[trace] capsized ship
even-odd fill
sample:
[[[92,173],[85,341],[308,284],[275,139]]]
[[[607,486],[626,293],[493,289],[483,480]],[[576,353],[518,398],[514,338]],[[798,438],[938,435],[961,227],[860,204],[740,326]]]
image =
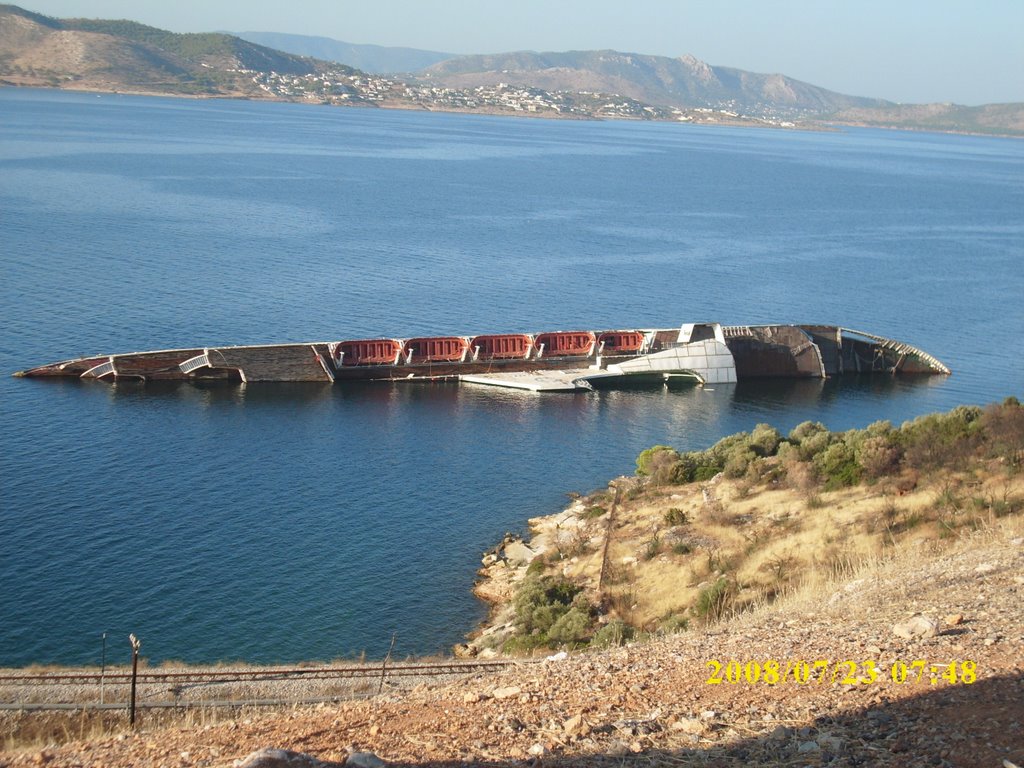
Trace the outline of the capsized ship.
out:
[[[360,380],[411,381],[449,380],[538,391],[565,391],[620,386],[643,382],[683,380],[703,385],[735,382],[739,379],[766,377],[821,378],[851,373],[914,374],[951,374],[947,367],[926,352],[898,341],[837,326],[823,325],[724,326],[718,323],[690,323],[671,329],[582,330],[393,338],[385,337],[304,343],[190,348],[82,357],[32,368],[14,375],[28,377],[67,377],[99,381],[288,382],[336,383]]]

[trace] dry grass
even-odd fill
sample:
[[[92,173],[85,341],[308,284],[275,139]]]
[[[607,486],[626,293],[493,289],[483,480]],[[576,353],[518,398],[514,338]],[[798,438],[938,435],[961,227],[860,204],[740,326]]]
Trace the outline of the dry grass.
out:
[[[914,558],[956,543],[964,534],[991,527],[1004,518],[1017,517],[1024,507],[1024,474],[1010,474],[996,463],[961,472],[891,478],[878,483],[809,494],[806,488],[788,488],[741,479],[663,488],[619,505],[612,531],[604,595],[596,595],[601,558],[593,553],[558,563],[561,574],[585,585],[610,612],[639,628],[653,630],[669,615],[693,617],[702,593],[724,576],[731,586],[730,613],[747,611],[796,594],[809,594],[893,557]],[[669,509],[683,510],[689,521],[673,527],[665,519]],[[605,520],[593,522],[604,530]]]
[[[0,751],[32,750],[69,742],[105,738],[131,732],[127,712],[123,710],[106,710],[84,709],[77,711],[40,712],[23,712],[11,711],[0,713]],[[144,710],[138,716],[138,726],[147,730],[157,730],[171,727],[197,730],[220,723],[246,719],[261,710],[252,707],[216,708],[197,706],[179,709]]]

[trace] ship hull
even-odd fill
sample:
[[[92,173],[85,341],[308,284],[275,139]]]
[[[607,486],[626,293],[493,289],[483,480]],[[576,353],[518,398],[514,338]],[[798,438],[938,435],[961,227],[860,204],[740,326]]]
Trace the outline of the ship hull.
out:
[[[680,376],[719,383],[759,377],[820,378],[849,373],[949,374],[949,369],[926,353],[904,343],[835,326],[816,325],[726,326],[709,323],[684,325],[681,329],[553,332],[466,337],[419,337],[411,340],[391,339],[195,348],[87,356],[32,368],[14,375],[30,377],[57,377],[114,381],[158,381],[291,382],[404,381],[472,378],[484,381],[499,381],[503,374],[573,373],[566,381],[601,380],[602,387],[624,382],[633,375],[652,380]]]

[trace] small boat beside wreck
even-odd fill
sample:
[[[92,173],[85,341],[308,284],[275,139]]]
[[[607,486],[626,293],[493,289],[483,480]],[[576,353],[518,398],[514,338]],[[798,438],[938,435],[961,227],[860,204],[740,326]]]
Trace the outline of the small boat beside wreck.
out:
[[[674,329],[626,329],[391,338],[361,339],[285,344],[190,348],[82,357],[35,367],[13,375],[27,377],[58,377],[111,381],[335,382],[362,380],[408,381],[452,380],[541,391],[561,391],[620,385],[647,379],[668,381],[681,376],[697,383],[728,383],[747,378],[823,378],[847,374],[950,374],[950,370],[933,356],[906,343],[838,326],[818,325],[723,326],[717,323],[690,323]]]

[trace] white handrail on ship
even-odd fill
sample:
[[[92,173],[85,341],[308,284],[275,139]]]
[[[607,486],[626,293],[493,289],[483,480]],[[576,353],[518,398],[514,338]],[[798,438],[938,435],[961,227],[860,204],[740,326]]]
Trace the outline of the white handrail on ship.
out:
[[[100,378],[103,376],[117,373],[114,366],[113,357],[112,357],[103,363],[95,366],[83,372],[80,376],[80,378]]]
[[[936,358],[924,351],[903,342],[849,328],[840,327],[840,332],[845,332],[863,337],[877,342],[884,348],[893,350],[903,355],[913,355],[927,363],[932,369],[945,374],[951,374],[951,370]]]
[[[188,374],[197,369],[203,367],[212,367],[209,357],[208,351],[204,351],[204,353],[188,359],[179,364],[178,366],[182,373]]]

